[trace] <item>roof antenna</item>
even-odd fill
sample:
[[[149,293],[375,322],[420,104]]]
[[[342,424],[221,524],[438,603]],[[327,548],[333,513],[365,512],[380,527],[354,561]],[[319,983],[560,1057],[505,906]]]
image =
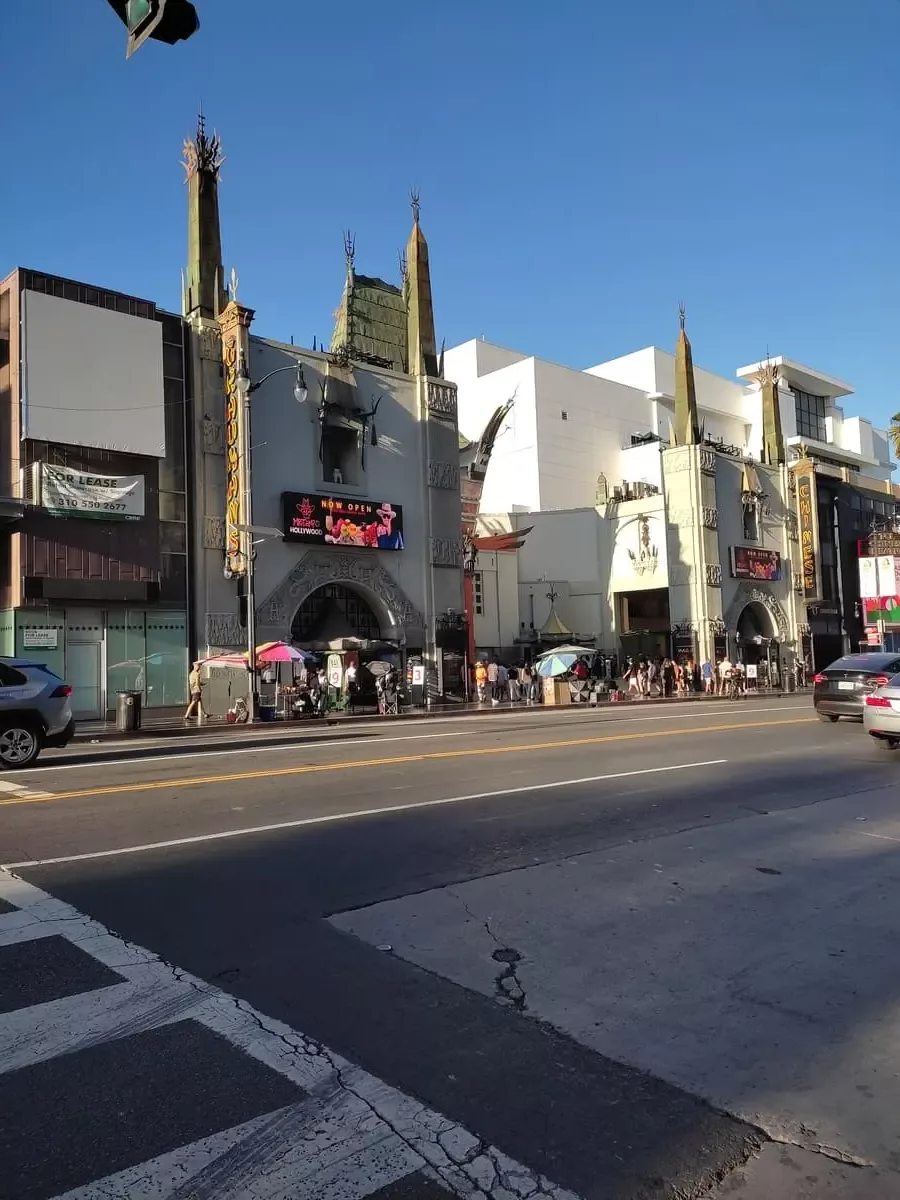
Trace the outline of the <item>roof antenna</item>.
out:
[[[349,230],[344,233],[344,249],[348,272],[352,271],[354,267],[355,253],[355,236]]]

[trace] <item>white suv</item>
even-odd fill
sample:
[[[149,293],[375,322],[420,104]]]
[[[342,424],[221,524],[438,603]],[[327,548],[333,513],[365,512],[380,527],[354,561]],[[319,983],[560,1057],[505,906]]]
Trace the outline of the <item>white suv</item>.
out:
[[[42,664],[19,658],[0,657],[0,767],[23,768],[33,764],[43,747],[63,747],[71,740],[75,729],[71,705],[72,688]]]

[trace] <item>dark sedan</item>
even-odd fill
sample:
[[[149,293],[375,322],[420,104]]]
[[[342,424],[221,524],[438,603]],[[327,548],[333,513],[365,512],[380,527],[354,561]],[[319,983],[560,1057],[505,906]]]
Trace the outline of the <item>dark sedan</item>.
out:
[[[891,677],[900,673],[900,655],[884,653],[847,655],[835,661],[823,671],[814,676],[814,706],[820,720],[833,722],[844,716],[862,721],[865,697],[877,688],[885,686]]]

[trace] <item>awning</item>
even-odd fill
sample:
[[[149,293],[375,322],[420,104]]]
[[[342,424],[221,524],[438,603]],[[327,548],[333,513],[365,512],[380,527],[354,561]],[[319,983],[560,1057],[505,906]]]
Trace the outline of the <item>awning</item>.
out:
[[[555,606],[551,606],[551,609],[547,619],[539,631],[539,635],[543,637],[564,637],[568,638],[572,636],[572,631],[565,626],[556,612]]]

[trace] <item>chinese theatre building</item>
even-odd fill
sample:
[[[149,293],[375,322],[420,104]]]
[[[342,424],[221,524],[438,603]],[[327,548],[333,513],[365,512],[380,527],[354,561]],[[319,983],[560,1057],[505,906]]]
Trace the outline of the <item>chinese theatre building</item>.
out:
[[[445,379],[436,350],[428,249],[414,196],[412,228],[397,284],[357,273],[353,238],[345,239],[346,275],[330,346],[301,349],[258,335],[233,273],[226,289],[219,230],[218,196],[219,142],[201,126],[185,146],[189,215],[189,254],[184,301],[195,386],[192,439],[195,449],[194,561],[195,639],[200,655],[247,648],[249,605],[255,614],[257,643],[281,639],[322,656],[322,662],[385,660],[423,688],[422,697],[464,692],[466,635],[464,617],[456,387]]]
[[[115,707],[117,691],[136,690],[151,708],[179,707],[185,700],[188,642],[185,343],[181,318],[158,311],[150,301],[20,267],[0,283],[0,472],[0,653],[40,660],[73,685],[73,711],[78,720],[103,718]]]

